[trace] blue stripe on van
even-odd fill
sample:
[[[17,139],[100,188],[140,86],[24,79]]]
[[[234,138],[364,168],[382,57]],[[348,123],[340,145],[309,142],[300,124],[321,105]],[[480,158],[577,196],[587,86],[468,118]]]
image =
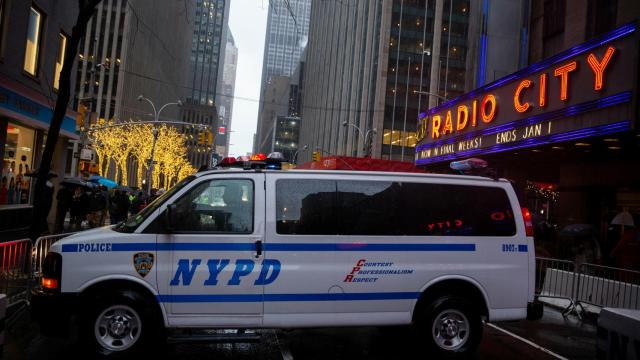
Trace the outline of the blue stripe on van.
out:
[[[418,244],[382,244],[350,243],[268,243],[264,245],[265,251],[377,251],[431,251],[435,252],[448,251],[455,251],[472,252],[476,250],[476,244],[452,244],[440,243]],[[255,251],[255,243],[163,243],[159,244],[153,243],[112,243],[109,251],[115,251],[119,252],[126,251]],[[78,244],[64,244],[62,247],[62,252],[79,252],[79,248]]]
[[[375,300],[410,300],[419,298],[420,292],[382,292],[380,293],[321,293],[299,294],[228,294],[213,295],[211,294],[177,295],[156,295],[158,301],[166,303],[191,303],[214,302],[280,302],[303,301],[352,301]]]

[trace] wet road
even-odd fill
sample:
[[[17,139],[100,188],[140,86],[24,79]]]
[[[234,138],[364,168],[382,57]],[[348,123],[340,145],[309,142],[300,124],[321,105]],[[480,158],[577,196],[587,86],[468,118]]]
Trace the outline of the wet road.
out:
[[[307,360],[324,359],[423,359],[436,358],[424,349],[420,340],[409,327],[399,327],[367,328],[340,328],[308,329],[288,331],[282,330],[264,330],[260,342],[245,344],[199,344],[190,343],[169,345],[161,358],[180,360],[211,359],[227,359],[231,360],[250,359],[282,360],[303,359]],[[577,321],[565,319],[555,311],[546,311],[543,320],[535,322],[522,321],[496,324],[501,328],[518,335],[569,359],[595,359],[595,328]],[[6,340],[4,358],[14,360],[50,360],[77,358],[79,348],[71,341],[41,337],[37,332],[37,327],[29,321],[29,315],[25,312],[12,323]],[[478,350],[473,359],[560,359],[537,349],[533,346],[489,326],[485,326],[483,338]]]

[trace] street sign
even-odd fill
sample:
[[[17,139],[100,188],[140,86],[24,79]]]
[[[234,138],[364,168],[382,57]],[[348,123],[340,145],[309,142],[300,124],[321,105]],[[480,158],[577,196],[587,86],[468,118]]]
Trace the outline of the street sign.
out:
[[[93,151],[92,149],[84,148],[85,149],[81,149],[80,155],[80,159],[86,161],[92,161],[93,159]]]
[[[218,154],[214,152],[212,152],[211,155],[211,163],[210,167],[212,168],[216,166],[217,166],[218,162]]]

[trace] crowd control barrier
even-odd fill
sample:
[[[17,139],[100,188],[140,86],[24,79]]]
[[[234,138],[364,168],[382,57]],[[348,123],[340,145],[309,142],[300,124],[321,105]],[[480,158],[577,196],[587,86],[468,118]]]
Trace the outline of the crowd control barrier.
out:
[[[568,303],[563,312],[564,317],[573,312],[579,317],[585,310],[583,304],[587,304],[598,308],[611,307],[627,309],[640,310],[640,272],[636,271],[585,263],[576,266],[575,262],[565,260],[537,257],[536,262],[536,297],[540,299],[559,299],[566,300],[563,305]]]
[[[63,238],[73,234],[73,233],[68,233],[44,236],[38,238],[35,243],[33,247],[33,251],[31,263],[32,265],[32,280],[37,284],[40,279],[42,275],[42,266],[45,258],[52,244]]]
[[[17,302],[27,299],[27,295],[30,284],[30,273],[31,275],[30,262],[32,244],[29,239],[24,239],[0,243],[0,293],[6,294],[7,306],[10,306]]]

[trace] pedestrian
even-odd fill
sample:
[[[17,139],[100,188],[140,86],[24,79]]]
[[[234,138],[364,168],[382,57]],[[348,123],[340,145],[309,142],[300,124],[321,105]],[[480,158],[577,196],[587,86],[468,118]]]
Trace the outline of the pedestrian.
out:
[[[130,203],[128,195],[123,191],[121,191],[116,199],[117,215],[117,222],[120,222],[126,220],[128,213],[130,205]]]
[[[113,192],[109,202],[109,204],[110,224],[113,225],[117,223],[118,215],[118,208],[117,203],[120,196],[120,190],[116,189]]]
[[[61,233],[65,232],[65,221],[67,213],[70,209],[73,195],[70,189],[65,186],[61,186],[58,191],[56,195],[57,204],[56,209],[56,214],[54,230],[55,233]]]
[[[100,225],[100,220],[102,217],[102,213],[106,206],[106,202],[103,196],[102,192],[99,188],[95,188],[91,191],[90,202],[90,212],[88,220],[89,220],[89,225],[91,228],[96,227]]]
[[[88,212],[89,206],[89,200],[87,195],[85,191],[79,186],[77,186],[74,191],[73,195],[70,209],[71,217],[71,223],[75,231],[79,231],[82,230],[82,223],[86,218]]]
[[[101,193],[104,200],[104,206],[102,210],[101,215],[99,222],[100,226],[104,226],[106,217],[110,208],[110,198],[108,190],[106,186],[102,185],[101,184],[100,189]]]

